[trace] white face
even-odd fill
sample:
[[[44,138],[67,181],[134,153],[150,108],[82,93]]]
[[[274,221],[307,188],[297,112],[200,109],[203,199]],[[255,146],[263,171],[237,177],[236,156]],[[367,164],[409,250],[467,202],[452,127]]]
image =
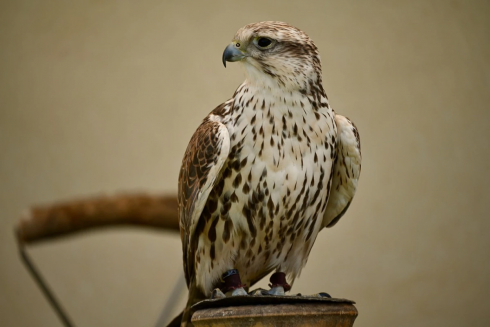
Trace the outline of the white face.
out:
[[[285,23],[279,22],[262,22],[245,26],[237,32],[232,43],[244,56],[240,61],[244,64],[247,77],[250,83],[263,84],[270,87],[278,87],[290,90],[297,90],[306,89],[310,82],[321,83],[321,67],[319,55],[316,47],[309,37],[303,32]]]

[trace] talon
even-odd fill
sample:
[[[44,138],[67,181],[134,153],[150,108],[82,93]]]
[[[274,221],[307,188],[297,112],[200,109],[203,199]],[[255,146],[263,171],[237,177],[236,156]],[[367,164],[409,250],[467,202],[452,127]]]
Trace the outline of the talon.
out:
[[[247,286],[245,284],[244,286],[241,282],[240,276],[238,270],[234,269],[225,272],[222,276],[222,280],[224,284],[224,286],[220,289],[224,293],[228,293],[232,290],[232,296],[241,295],[247,295],[247,293],[243,288]]]
[[[307,297],[317,297],[332,298],[328,293],[324,292],[319,292],[321,293],[312,294],[314,295],[310,295]]]
[[[280,287],[284,290],[282,290],[283,294],[282,294],[283,296],[285,291],[286,292],[290,291],[291,287],[286,281],[285,274],[284,272],[277,272],[272,275],[271,274],[270,280],[271,284],[269,284],[269,287],[271,287],[270,293],[274,288],[279,287]]]
[[[261,288],[259,288],[254,290],[253,290],[248,293],[248,295],[253,296],[260,296],[264,295],[265,294],[263,293],[268,291]]]
[[[266,295],[283,296],[285,295],[285,291],[283,286],[274,286],[276,287],[272,287],[269,291],[265,291],[261,294]]]
[[[248,295],[248,294],[244,289],[243,287],[242,287],[234,289],[231,293],[231,296],[239,296]]]
[[[218,288],[217,288],[213,290],[211,297],[211,299],[224,298],[226,297],[224,293]]]

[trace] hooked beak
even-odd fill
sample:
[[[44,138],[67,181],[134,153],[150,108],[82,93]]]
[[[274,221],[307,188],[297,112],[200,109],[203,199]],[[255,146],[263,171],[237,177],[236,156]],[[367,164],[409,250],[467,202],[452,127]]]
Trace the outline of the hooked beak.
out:
[[[223,60],[223,64],[226,68],[226,61],[233,62],[241,60],[247,56],[240,50],[240,49],[236,47],[235,42],[230,43],[225,49],[223,53],[222,62]]]

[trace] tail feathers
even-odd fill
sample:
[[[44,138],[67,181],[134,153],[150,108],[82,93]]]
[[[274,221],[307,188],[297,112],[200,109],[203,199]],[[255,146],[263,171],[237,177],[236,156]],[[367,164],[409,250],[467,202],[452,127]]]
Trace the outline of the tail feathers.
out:
[[[195,283],[195,279],[192,279],[192,280],[189,286],[189,294],[187,303],[185,308],[182,314],[181,327],[190,327],[192,326],[191,319],[194,312],[191,307],[198,302],[205,299],[206,298],[202,291],[197,287]]]
[[[182,322],[183,312],[182,312],[172,320],[167,326],[168,327],[180,327]]]

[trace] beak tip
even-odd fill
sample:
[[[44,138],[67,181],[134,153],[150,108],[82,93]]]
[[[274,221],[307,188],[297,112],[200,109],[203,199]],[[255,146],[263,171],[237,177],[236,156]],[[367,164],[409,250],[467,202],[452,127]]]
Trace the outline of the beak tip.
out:
[[[225,68],[226,68],[226,57],[224,52],[222,59],[222,62]]]
[[[244,58],[246,56],[238,49],[237,49],[234,43],[228,45],[225,49],[223,53],[222,60],[224,66],[226,69],[226,63],[227,61],[232,62],[238,61]]]

